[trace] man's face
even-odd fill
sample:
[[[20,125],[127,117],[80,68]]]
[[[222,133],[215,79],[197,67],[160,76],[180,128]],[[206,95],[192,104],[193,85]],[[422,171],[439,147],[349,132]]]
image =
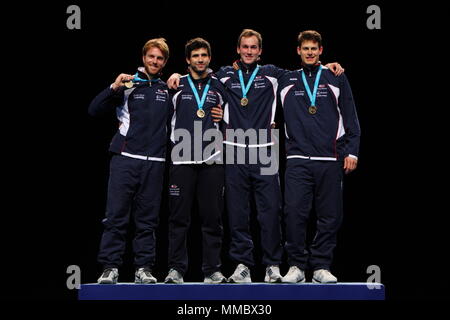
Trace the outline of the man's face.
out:
[[[237,52],[240,56],[242,61],[247,64],[251,64],[257,61],[262,52],[262,50],[259,46],[259,44],[258,40],[256,36],[251,36],[249,37],[242,37],[240,43],[239,47],[237,48]]]
[[[302,42],[300,47],[297,47],[297,52],[300,56],[302,60],[303,63],[307,65],[313,65],[318,63],[319,62],[319,58],[322,53],[323,49],[323,47],[319,47],[318,43],[310,40],[307,40]]]
[[[204,73],[210,64],[211,58],[208,54],[208,52],[206,48],[200,48],[192,51],[189,60],[187,57],[186,61],[191,67],[193,71],[199,74]]]
[[[143,57],[143,63],[146,71],[149,75],[154,76],[158,74],[166,64],[166,61],[160,49],[156,47],[151,47],[151,48],[147,50],[146,54]]]

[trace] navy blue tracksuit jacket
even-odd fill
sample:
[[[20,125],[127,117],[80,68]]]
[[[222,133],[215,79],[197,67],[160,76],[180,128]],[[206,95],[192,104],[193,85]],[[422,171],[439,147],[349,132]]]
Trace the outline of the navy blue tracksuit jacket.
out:
[[[280,81],[279,93],[285,120],[286,147],[287,159],[285,182],[286,249],[288,254],[288,263],[304,269],[309,267],[315,270],[323,268],[330,269],[333,251],[336,245],[336,235],[342,220],[342,198],[343,158],[348,157],[358,158],[360,135],[360,127],[350,86],[345,75],[337,77],[327,68],[323,67],[318,89],[316,103],[317,111],[314,115],[308,112],[311,103],[302,80],[303,71],[312,93],[319,65],[287,73]],[[305,247],[306,225],[313,204],[317,215],[317,232],[309,250]]]
[[[186,157],[183,151],[176,155],[179,159],[172,159],[172,163],[177,164],[197,164],[211,161],[221,158],[222,148],[221,141],[207,141],[203,141],[203,136],[207,130],[218,130],[221,136],[219,124],[212,121],[211,108],[219,105],[223,108],[225,101],[225,93],[222,85],[216,77],[210,74],[206,79],[193,80],[197,89],[200,87],[199,96],[201,98],[206,85],[210,80],[210,85],[203,108],[205,112],[205,117],[200,119],[197,115],[198,105],[188,81],[187,75],[181,77],[179,86],[177,91],[172,94],[172,103],[174,107],[174,112],[171,121],[171,133],[170,137],[171,145],[171,149],[183,142],[184,137],[176,141],[175,130],[181,129],[189,133],[191,138],[190,149],[190,156]],[[201,125],[201,131],[197,132],[200,136],[196,137],[194,128],[196,124],[199,128]],[[198,140],[194,144],[194,138]],[[209,147],[211,151],[205,148]]]
[[[149,82],[139,82],[129,89],[122,87],[115,91],[109,87],[102,91],[91,103],[89,107],[89,113],[94,116],[99,115],[115,110],[119,121],[119,128],[112,140],[110,150],[113,154],[111,159],[107,201],[106,216],[103,221],[104,231],[101,241],[98,259],[104,268],[121,266],[130,214],[132,210],[136,228],[136,232],[133,243],[136,267],[153,267],[155,260],[155,231],[158,221],[163,179],[167,140],[167,124],[173,109],[166,85],[163,81],[157,79]],[[140,67],[138,74],[140,78],[147,79],[144,69]]]

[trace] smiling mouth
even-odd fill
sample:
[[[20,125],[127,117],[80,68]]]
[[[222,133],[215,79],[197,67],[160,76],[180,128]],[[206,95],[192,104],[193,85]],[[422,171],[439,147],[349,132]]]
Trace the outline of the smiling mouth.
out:
[[[154,74],[157,72],[158,72],[159,68],[156,66],[151,65],[151,66],[148,67],[148,69],[149,73]]]

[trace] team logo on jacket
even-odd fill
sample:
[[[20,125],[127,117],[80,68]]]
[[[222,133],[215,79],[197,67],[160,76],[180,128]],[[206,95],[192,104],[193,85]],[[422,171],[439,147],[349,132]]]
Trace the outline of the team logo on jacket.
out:
[[[169,191],[169,195],[172,196],[179,196],[180,194],[180,189],[177,185],[173,184],[171,186],[170,184]]]
[[[326,97],[328,96],[328,92],[327,87],[325,84],[321,84],[320,86],[319,84],[319,87],[317,91],[317,97]]]
[[[211,103],[216,104],[217,102],[216,98],[217,98],[215,93],[213,92],[215,91],[208,91],[207,98],[206,96],[206,101],[207,103]]]
[[[133,99],[137,100],[138,99],[144,100],[145,99],[145,95],[143,94],[133,94]]]
[[[166,102],[167,98],[167,94],[166,91],[162,90],[163,89],[158,89],[156,92],[156,101]]]
[[[254,84],[254,88],[257,89],[261,88],[265,88],[266,86],[265,78],[261,76],[257,76],[255,79]]]

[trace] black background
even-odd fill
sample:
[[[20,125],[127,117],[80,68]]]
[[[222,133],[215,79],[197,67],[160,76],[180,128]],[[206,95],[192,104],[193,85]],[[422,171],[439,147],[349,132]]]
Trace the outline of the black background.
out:
[[[445,181],[439,154],[446,149],[438,141],[446,127],[440,126],[440,103],[429,109],[423,93],[437,64],[436,34],[425,20],[438,11],[402,3],[395,6],[378,1],[362,1],[357,3],[293,2],[277,1],[271,4],[219,2],[189,3],[92,3],[85,1],[63,2],[56,4],[24,4],[12,13],[16,22],[4,28],[7,42],[5,49],[14,58],[5,67],[18,84],[10,91],[13,103],[3,104],[8,131],[4,133],[4,184],[8,190],[4,195],[2,245],[4,257],[1,272],[4,277],[2,299],[76,300],[76,291],[66,289],[66,267],[77,264],[82,269],[82,283],[95,282],[101,270],[96,260],[105,208],[109,158],[107,149],[118,124],[113,116],[95,120],[87,115],[87,107],[96,94],[111,84],[119,73],[133,73],[141,63],[141,48],[149,38],[165,37],[170,47],[170,57],[163,76],[165,81],[172,72],[185,73],[184,45],[188,39],[199,36],[208,40],[212,47],[212,70],[237,60],[236,41],[242,29],[252,27],[263,35],[262,63],[289,69],[299,69],[300,61],[296,53],[296,37],[301,30],[314,29],[320,32],[324,40],[323,63],[338,61],[344,68],[353,90],[362,131],[358,170],[346,177],[344,186],[345,214],[332,269],[341,282],[364,282],[367,278],[366,267],[377,264],[381,269],[381,281],[386,287],[386,298],[396,300],[449,298],[449,279],[443,277],[448,256],[445,217],[448,211],[437,202],[445,197],[445,186],[439,187],[436,183]],[[161,223],[157,236],[157,262],[154,274],[161,282],[167,273],[167,198],[162,202]],[[189,239],[190,264],[185,281],[201,281],[200,234],[198,219],[194,217]],[[68,30],[66,7],[75,3],[81,7],[81,30]],[[366,7],[375,3],[381,7],[381,30],[368,30]],[[132,253],[128,247],[120,281],[133,281]],[[234,269],[226,254],[228,235],[224,243],[223,270],[227,277]],[[252,270],[254,280],[262,281],[264,267],[258,266]],[[255,244],[258,248],[258,227],[254,222]],[[18,36],[14,29],[19,23],[25,31]],[[254,250],[258,262],[260,251]],[[282,274],[288,267],[282,264]]]

